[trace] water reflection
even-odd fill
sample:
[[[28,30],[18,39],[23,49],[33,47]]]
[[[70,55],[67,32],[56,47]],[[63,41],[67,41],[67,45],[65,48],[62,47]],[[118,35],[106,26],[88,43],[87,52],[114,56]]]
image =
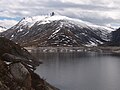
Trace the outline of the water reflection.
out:
[[[39,74],[43,77],[49,82],[62,90],[120,90],[120,61],[119,57],[112,56],[108,55],[104,55],[95,53],[34,53],[35,56],[42,60],[44,64],[40,65],[36,71]]]

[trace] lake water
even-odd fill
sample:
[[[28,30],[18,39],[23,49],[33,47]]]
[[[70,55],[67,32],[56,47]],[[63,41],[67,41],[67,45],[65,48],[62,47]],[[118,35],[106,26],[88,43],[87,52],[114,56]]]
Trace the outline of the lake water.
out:
[[[40,53],[36,53],[35,56],[42,60],[44,64],[40,65],[37,69],[36,72],[42,77],[45,79],[51,84],[55,86],[61,90],[120,90],[120,57],[108,55],[104,55],[95,53]]]

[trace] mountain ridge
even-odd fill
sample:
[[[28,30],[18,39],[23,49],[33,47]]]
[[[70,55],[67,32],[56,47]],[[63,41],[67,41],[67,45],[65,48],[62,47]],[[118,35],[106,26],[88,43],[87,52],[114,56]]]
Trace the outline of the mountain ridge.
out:
[[[2,35],[16,42],[21,44],[23,46],[44,46],[96,46],[105,42],[109,41],[111,36],[110,34],[113,29],[101,26],[91,24],[91,23],[76,19],[71,18],[64,16],[59,15],[55,15],[51,16],[50,15],[46,16],[37,16],[24,18],[17,24],[6,31],[2,33]]]

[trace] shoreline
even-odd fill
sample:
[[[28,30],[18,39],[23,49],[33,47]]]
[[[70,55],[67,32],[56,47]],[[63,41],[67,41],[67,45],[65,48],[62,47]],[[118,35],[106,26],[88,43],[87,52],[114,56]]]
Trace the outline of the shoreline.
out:
[[[23,47],[26,49],[30,52],[34,52],[37,53],[35,52],[44,53],[59,53],[57,52],[62,53],[66,53],[81,52],[91,52],[106,53],[111,53],[116,54],[114,53],[119,54],[120,52],[120,47],[109,46],[107,47],[108,46],[104,47],[99,46],[97,47]]]

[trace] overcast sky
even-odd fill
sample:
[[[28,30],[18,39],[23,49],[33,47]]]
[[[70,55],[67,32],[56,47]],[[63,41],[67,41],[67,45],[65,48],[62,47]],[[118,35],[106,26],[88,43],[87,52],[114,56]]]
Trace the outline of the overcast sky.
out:
[[[0,25],[8,28],[12,26],[18,22],[21,18],[29,16],[42,15],[47,14],[54,11],[55,13],[63,15],[74,18],[76,18],[93,23],[95,24],[109,26],[115,27],[119,27],[120,25],[120,0],[0,0]]]

